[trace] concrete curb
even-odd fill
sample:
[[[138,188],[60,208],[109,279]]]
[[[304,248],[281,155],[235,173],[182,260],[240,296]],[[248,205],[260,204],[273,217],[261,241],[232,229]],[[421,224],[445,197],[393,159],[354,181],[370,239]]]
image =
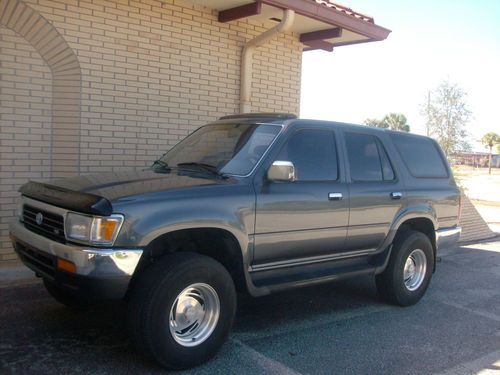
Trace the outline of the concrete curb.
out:
[[[36,277],[35,273],[30,269],[23,265],[19,263],[11,265],[0,266],[0,288],[8,287],[16,285],[37,283],[41,280]]]
[[[464,246],[468,246],[474,244],[486,243],[491,242],[495,242],[500,240],[500,233],[496,232],[492,232],[494,233],[492,237],[488,237],[483,239],[478,240],[474,240],[462,241],[460,240],[457,244],[458,247]]]

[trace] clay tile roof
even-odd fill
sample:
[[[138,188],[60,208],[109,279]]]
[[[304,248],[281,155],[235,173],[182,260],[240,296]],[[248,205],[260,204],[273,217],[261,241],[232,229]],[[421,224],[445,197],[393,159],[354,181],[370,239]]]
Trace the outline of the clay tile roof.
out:
[[[349,8],[345,6],[333,2],[329,0],[312,0],[319,4],[332,8],[338,11],[363,21],[368,22],[373,24],[375,20],[371,17],[367,15],[357,12],[356,12]]]

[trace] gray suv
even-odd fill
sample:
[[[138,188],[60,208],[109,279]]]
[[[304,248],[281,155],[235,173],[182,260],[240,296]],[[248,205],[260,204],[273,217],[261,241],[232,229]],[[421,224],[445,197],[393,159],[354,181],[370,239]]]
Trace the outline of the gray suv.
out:
[[[224,117],[195,131],[146,169],[82,176],[44,183],[30,182],[20,188],[22,200],[19,217],[13,221],[10,229],[13,245],[21,260],[42,278],[49,293],[58,301],[73,308],[82,307],[94,300],[124,299],[128,302],[130,337],[140,349],[168,369],[183,369],[203,363],[215,354],[229,333],[236,311],[237,291],[247,292],[255,297],[287,289],[361,275],[373,275],[381,296],[389,302],[403,306],[414,305],[424,295],[436,266],[436,254],[439,248],[454,244],[459,238],[459,192],[445,158],[437,143],[427,137],[348,124],[300,119],[284,114],[249,114]]]

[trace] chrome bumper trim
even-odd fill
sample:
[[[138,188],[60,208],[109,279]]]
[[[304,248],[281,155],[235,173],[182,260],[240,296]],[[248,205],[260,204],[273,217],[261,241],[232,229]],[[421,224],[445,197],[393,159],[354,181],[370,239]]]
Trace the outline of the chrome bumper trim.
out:
[[[39,235],[26,229],[22,223],[16,218],[11,223],[10,228],[10,232],[12,236],[27,244],[35,249],[72,262],[76,265],[76,274],[80,275],[96,277],[109,277],[132,276],[137,265],[142,255],[143,249],[108,249],[92,248],[71,244],[65,244],[54,241]]]
[[[460,226],[456,226],[458,227],[440,229],[436,230],[436,245],[437,249],[448,248],[454,246],[458,241],[460,237],[462,230]]]

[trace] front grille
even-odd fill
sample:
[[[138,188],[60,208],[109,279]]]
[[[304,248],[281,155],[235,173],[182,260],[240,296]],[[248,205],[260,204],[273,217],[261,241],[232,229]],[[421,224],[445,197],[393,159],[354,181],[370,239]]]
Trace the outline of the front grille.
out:
[[[24,205],[23,210],[23,221],[24,225],[27,229],[43,236],[59,242],[65,243],[64,226],[64,220],[63,216],[56,214],[28,205]],[[37,215],[38,215],[40,223],[37,223]]]
[[[36,272],[42,274],[42,276],[47,277],[53,278],[55,276],[56,262],[56,257],[52,255],[46,253],[32,248],[28,246],[23,243],[17,241],[14,245],[15,249],[18,254],[20,258],[25,264]]]

